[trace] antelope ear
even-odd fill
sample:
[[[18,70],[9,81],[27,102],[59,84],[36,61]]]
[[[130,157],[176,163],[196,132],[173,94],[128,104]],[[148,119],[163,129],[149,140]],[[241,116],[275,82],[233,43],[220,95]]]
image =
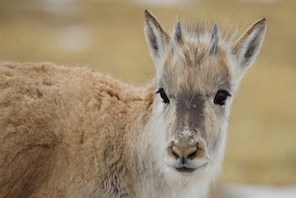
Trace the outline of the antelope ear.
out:
[[[160,57],[162,52],[164,52],[165,49],[169,42],[169,36],[165,31],[157,19],[150,11],[146,10],[145,11],[144,31],[145,33],[146,41],[148,45],[152,59],[157,62]]]
[[[263,42],[265,36],[266,28],[266,20],[267,19],[263,18],[254,23],[236,40],[232,49],[232,52],[237,59],[242,73],[253,64],[259,52]]]

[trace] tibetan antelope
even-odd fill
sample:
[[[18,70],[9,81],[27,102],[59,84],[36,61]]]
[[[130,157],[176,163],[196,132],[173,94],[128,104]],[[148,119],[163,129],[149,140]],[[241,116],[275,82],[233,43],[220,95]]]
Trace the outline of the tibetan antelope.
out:
[[[65,197],[78,198],[121,198],[126,197],[137,198],[206,197],[209,185],[221,169],[225,145],[230,107],[233,97],[245,70],[252,65],[261,47],[266,29],[265,19],[260,19],[236,39],[215,25],[211,26],[177,24],[172,33],[166,32],[155,16],[146,10],[145,15],[144,29],[150,53],[156,68],[156,76],[148,86],[141,88],[135,88],[89,69],[60,67],[49,63],[15,63],[5,62],[0,65],[0,197],[7,198]]]

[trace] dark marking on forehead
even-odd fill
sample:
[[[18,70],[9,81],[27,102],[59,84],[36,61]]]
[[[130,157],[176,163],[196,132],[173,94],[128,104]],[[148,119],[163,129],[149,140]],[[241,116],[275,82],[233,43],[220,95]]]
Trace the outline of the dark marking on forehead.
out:
[[[192,90],[184,90],[184,91],[179,94],[178,94],[177,98],[176,107],[176,128],[177,132],[178,132],[182,131],[186,126],[191,131],[199,131],[204,139],[206,140],[205,125],[204,113],[205,105],[205,101],[200,93],[191,91]]]

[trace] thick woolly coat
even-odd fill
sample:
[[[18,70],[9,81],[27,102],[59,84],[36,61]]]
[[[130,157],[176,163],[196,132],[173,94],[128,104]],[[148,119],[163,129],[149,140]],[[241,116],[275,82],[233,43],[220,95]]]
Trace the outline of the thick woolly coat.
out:
[[[144,125],[151,110],[151,106],[154,96],[152,85],[143,96],[143,90],[128,86],[105,75],[100,74],[84,68],[71,69],[54,65],[49,63],[35,64],[1,63],[0,68],[0,141],[0,197],[9,197],[13,198],[30,196],[35,197],[110,197],[122,194],[131,195],[132,186],[139,177],[140,172],[136,170],[138,157],[133,154],[134,149],[132,144],[140,141],[133,137],[139,137],[138,133],[144,130],[140,127]]]

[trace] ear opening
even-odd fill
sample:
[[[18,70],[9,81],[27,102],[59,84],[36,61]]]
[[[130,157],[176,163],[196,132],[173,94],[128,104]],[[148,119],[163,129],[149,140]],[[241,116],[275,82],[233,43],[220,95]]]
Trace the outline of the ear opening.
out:
[[[160,23],[157,19],[150,11],[146,10],[145,9],[144,15],[145,13],[144,29],[146,40],[147,43],[149,48],[150,54],[153,60],[156,61],[158,60],[161,54],[165,49],[169,42],[169,36],[164,29]]]
[[[237,39],[232,49],[232,52],[237,59],[241,67],[242,71],[244,71],[252,65],[256,58],[260,50],[265,36],[266,28],[266,20],[267,19],[263,18],[256,22],[251,25],[242,35],[242,36]]]

